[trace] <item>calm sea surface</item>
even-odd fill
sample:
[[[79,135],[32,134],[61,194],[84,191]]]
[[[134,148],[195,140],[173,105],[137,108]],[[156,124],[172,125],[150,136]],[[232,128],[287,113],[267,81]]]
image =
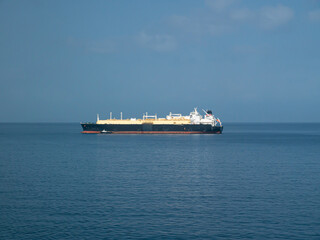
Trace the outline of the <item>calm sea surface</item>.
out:
[[[226,124],[223,135],[87,135],[81,134],[80,124],[4,124],[0,125],[0,239],[320,239],[320,124]]]

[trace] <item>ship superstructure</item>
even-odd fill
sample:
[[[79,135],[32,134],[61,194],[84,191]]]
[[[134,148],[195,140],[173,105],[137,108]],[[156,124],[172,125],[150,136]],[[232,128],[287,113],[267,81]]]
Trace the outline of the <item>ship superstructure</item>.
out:
[[[100,120],[99,116],[98,114],[96,123],[81,123],[83,129],[83,133],[123,133],[127,134],[131,133],[138,134],[154,133],[159,134],[167,133],[171,134],[176,133],[180,134],[187,133],[222,133],[223,127],[221,121],[213,115],[211,110],[204,111],[205,115],[203,117],[195,108],[189,115],[185,116],[181,114],[175,114],[171,113],[164,118],[160,118],[156,115],[143,114],[142,119],[131,118],[129,119],[122,119],[122,112],[120,120],[112,118],[112,113],[110,113],[110,119]]]

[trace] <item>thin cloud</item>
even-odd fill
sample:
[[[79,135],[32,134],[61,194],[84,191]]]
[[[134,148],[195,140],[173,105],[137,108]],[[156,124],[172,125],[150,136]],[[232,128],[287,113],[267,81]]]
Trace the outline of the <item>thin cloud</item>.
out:
[[[206,35],[206,34],[214,36],[221,35],[228,33],[232,33],[235,29],[245,25],[249,25],[267,30],[272,30],[288,24],[294,18],[294,12],[291,8],[282,5],[274,6],[265,6],[259,9],[240,8],[235,4],[236,0],[205,0],[206,5],[210,7],[209,11],[204,10],[188,16],[175,15],[171,17],[169,21],[172,26],[186,33],[189,33],[195,35]],[[313,13],[314,17],[317,14]]]
[[[136,38],[137,42],[143,47],[147,48],[160,52],[167,51],[171,51],[175,49],[177,44],[176,45],[176,41],[174,37],[169,35],[150,35],[144,32],[141,32]]]
[[[294,15],[294,13],[292,9],[288,7],[281,5],[279,5],[275,7],[263,7],[260,13],[260,22],[262,27],[266,29],[273,29],[282,26],[286,24],[291,20],[293,19]]]
[[[310,11],[308,14],[309,20],[316,22],[316,21],[320,21],[320,9],[315,9],[317,10]]]
[[[256,13],[253,11],[249,9],[245,8],[240,8],[242,9],[235,9],[230,12],[230,18],[236,21],[245,21],[254,19],[256,17]]]
[[[230,29],[229,28],[226,24],[222,23],[218,23],[213,19],[211,19],[207,17],[194,17],[176,16],[172,16],[170,20],[171,24],[175,27],[179,28],[185,32],[197,35],[202,35],[207,34],[214,35],[218,35],[228,31]]]

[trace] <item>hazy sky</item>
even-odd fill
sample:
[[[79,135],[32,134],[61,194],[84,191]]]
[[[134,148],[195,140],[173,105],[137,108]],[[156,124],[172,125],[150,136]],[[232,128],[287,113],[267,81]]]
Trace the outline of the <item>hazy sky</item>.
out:
[[[320,1],[312,0],[263,1],[251,0],[188,0],[86,1],[0,1],[0,122],[31,122],[77,122],[94,120],[98,112],[103,119],[111,110],[117,118],[122,110],[124,117],[139,117],[143,112],[163,114],[170,112],[187,114],[195,107],[209,109],[224,122],[320,122]]]

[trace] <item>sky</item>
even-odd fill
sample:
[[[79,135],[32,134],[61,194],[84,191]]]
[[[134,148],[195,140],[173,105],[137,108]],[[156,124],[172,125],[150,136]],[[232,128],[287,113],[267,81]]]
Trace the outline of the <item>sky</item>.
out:
[[[0,122],[71,122],[94,121],[98,112],[101,118],[107,118],[112,111],[115,118],[123,111],[123,117],[141,117],[144,112],[164,116],[170,112],[188,114],[196,107],[200,109],[209,109],[224,122],[320,122],[320,0],[270,0],[266,1],[248,0],[151,0],[60,1],[32,0],[28,1],[0,0]]]

